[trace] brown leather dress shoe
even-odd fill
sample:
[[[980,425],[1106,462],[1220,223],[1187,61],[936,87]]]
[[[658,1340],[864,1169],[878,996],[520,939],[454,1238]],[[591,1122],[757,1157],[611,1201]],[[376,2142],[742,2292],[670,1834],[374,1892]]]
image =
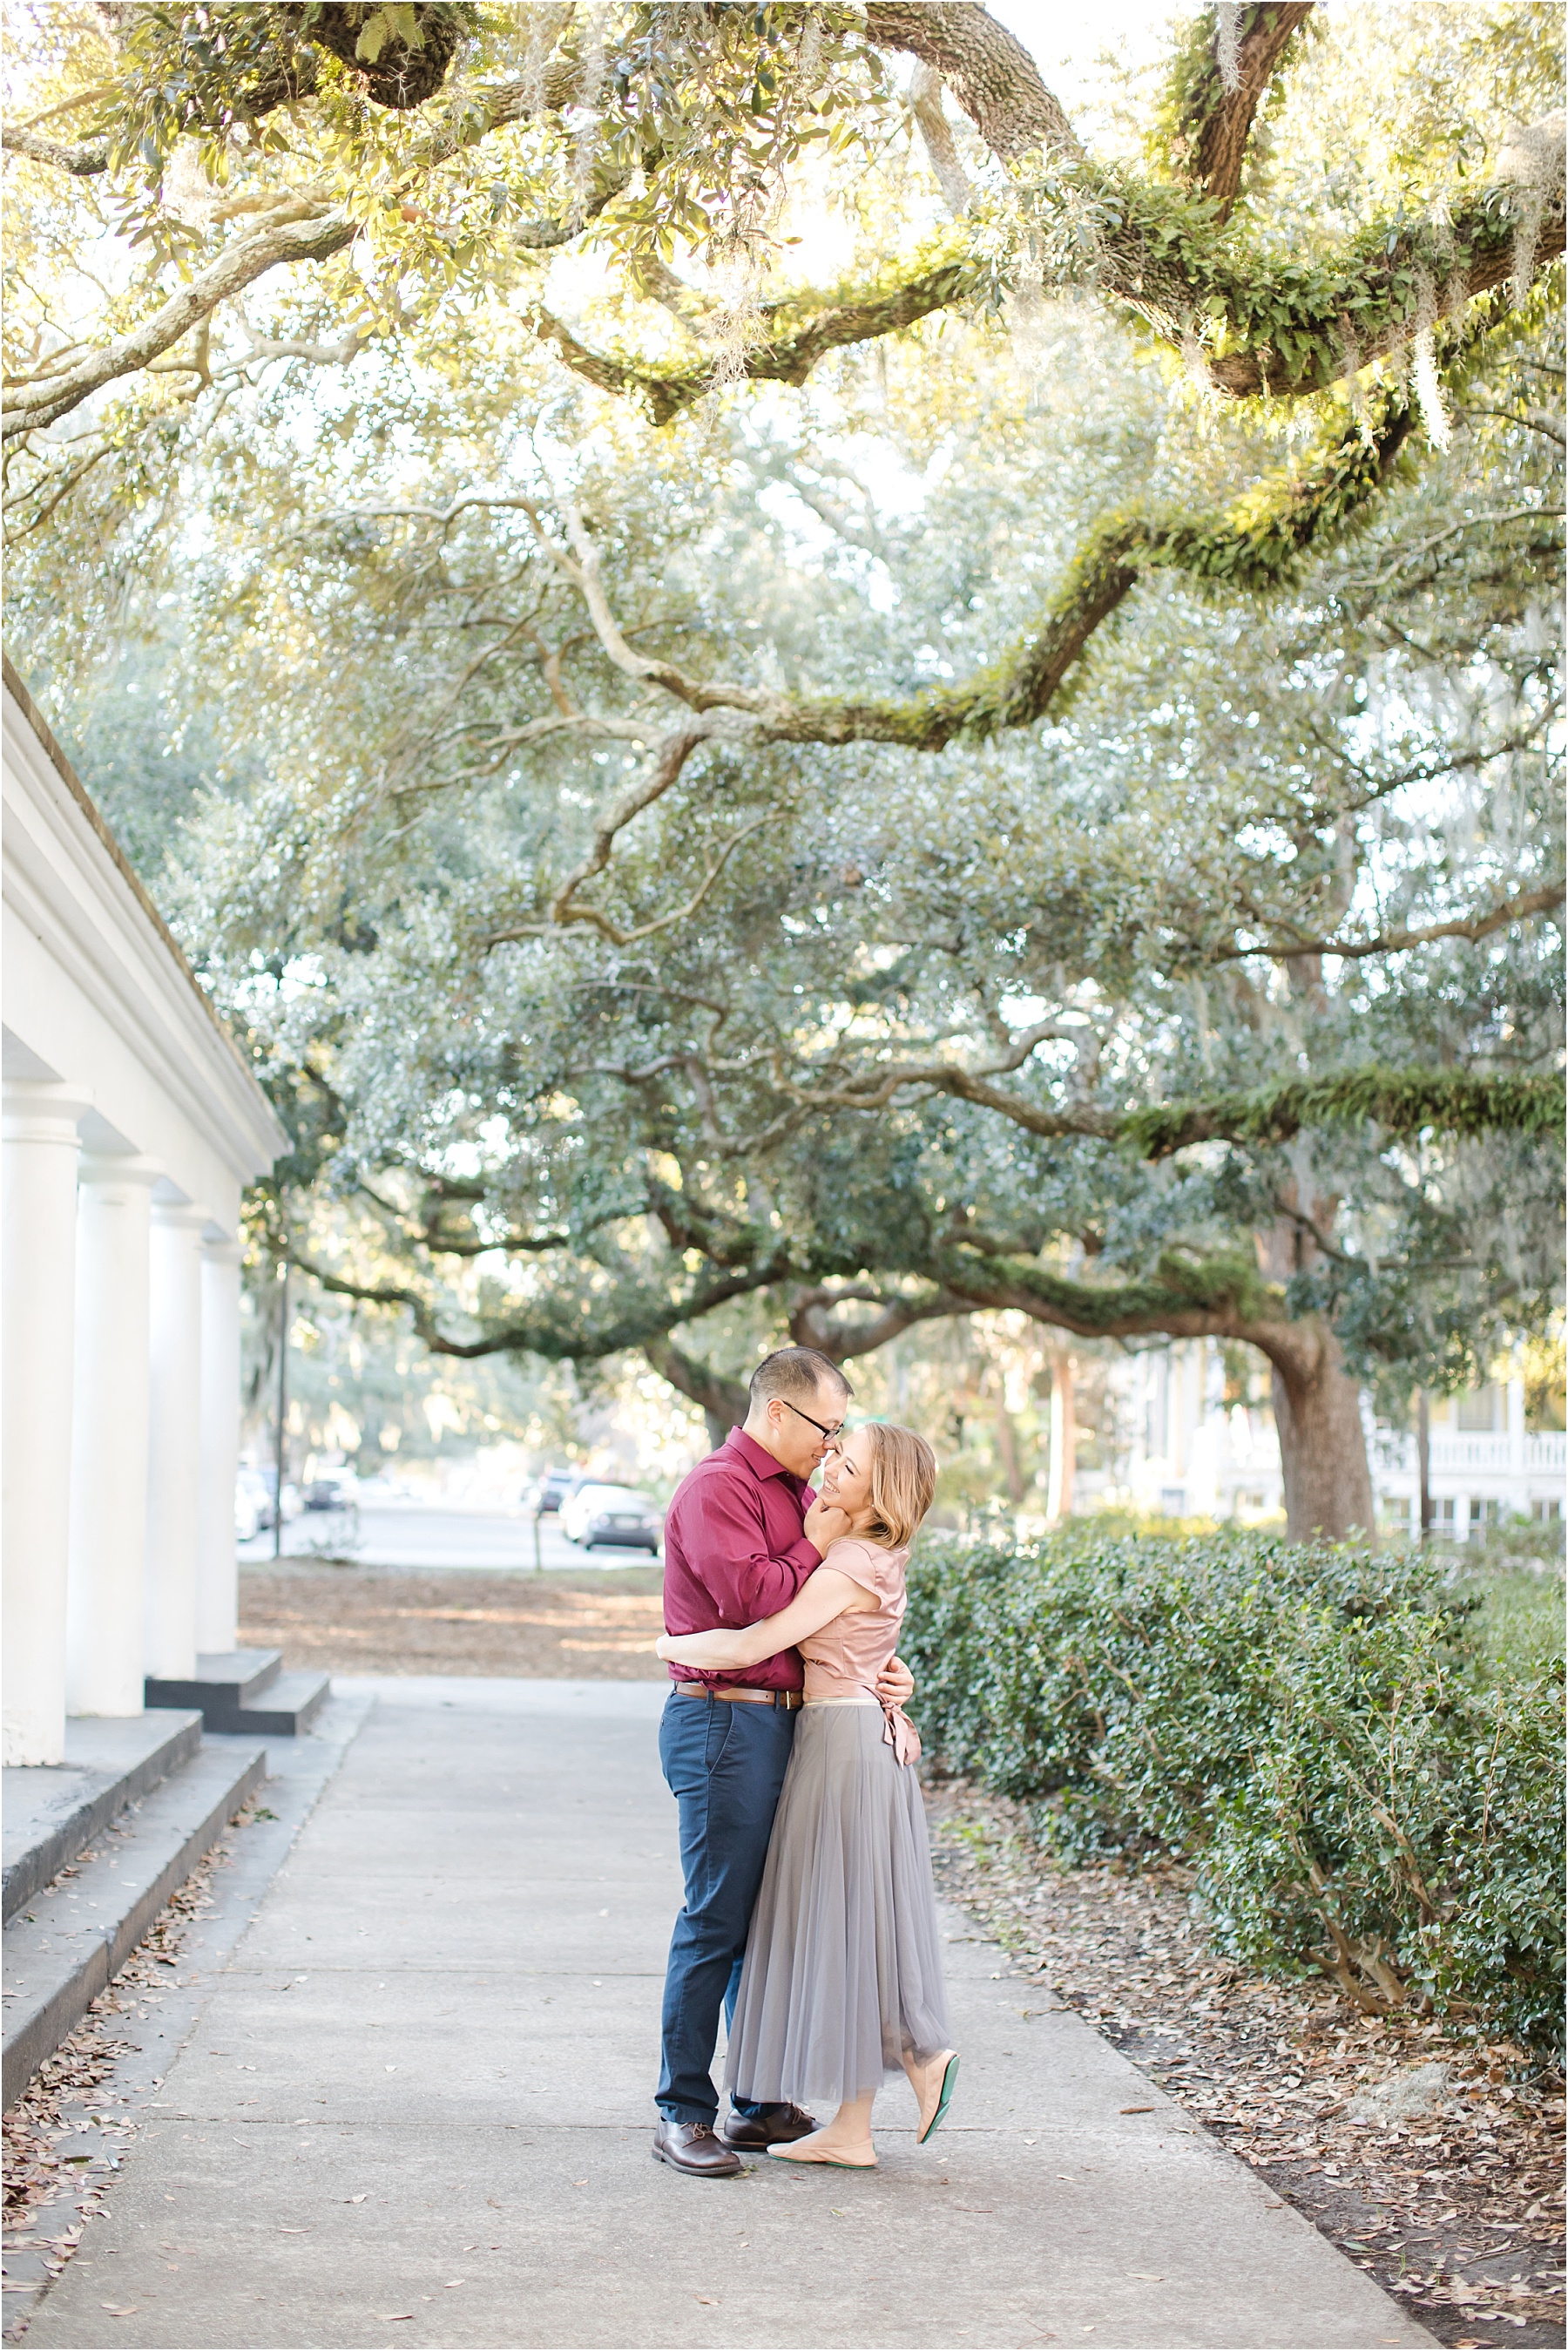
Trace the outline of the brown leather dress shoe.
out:
[[[766,2117],[752,2117],[732,2111],[722,2127],[722,2138],[732,2148],[749,2151],[763,2151],[774,2145],[793,2142],[810,2135],[818,2127],[815,2119],[794,2105],[784,2105]]]
[[[708,2178],[735,2177],[743,2168],[737,2155],[731,2150],[708,2124],[682,2125],[661,2116],[653,2136],[652,2153],[655,2158],[691,2175]]]

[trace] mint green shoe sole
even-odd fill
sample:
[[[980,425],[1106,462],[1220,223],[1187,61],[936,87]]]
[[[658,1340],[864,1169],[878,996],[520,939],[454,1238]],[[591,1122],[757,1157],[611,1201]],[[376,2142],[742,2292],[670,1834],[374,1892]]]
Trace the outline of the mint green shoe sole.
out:
[[[938,2106],[929,2123],[919,2136],[919,2144],[924,2144],[934,2135],[942,2123],[950,2103],[959,2071],[960,2061],[956,2053],[950,2060],[945,2071]]]

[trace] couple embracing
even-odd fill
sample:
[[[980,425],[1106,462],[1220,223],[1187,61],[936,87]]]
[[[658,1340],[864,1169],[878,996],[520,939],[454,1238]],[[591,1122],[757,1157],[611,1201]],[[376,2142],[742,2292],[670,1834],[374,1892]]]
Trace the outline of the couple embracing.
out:
[[[772,1353],[752,1376],[748,1418],[680,1484],[666,1519],[665,1635],[656,1646],[673,1675],[660,1729],[661,1765],[679,1806],[685,1898],[672,1938],[665,1988],[655,2157],[695,2177],[733,2176],[742,2149],[792,2161],[873,2168],[871,2110],[877,2087],[901,2068],[917,2094],[922,2142],[946,2115],[959,2064],[950,2045],[926,1823],[915,1771],[919,1740],[901,1709],[914,1684],[897,1650],[909,1546],[933,1498],[936,1471],[931,1449],[914,1432],[877,1424],[844,1434],[849,1384],[828,1355],[794,1346]],[[711,2069],[722,2007],[729,2016],[727,2082],[732,2110],[720,2133]],[[806,2102],[833,2109],[819,2127]]]

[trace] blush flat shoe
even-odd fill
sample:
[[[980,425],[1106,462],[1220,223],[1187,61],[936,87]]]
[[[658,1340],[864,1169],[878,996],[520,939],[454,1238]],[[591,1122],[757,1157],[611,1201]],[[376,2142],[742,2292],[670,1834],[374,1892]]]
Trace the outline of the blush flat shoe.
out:
[[[933,2068],[939,2064],[942,2068],[935,2104],[927,2120],[925,2117],[925,2097],[921,2098],[922,2124],[917,2144],[924,2144],[935,2134],[944,2119],[951,2100],[959,2072],[960,2059],[955,2052],[940,2053],[931,2063]]]
[[[803,2141],[792,2145],[774,2144],[766,2150],[770,2157],[782,2161],[804,2165],[812,2164],[826,2168],[877,2168],[877,2159],[874,2153],[868,2158],[859,2159],[824,2154],[812,2154],[802,2151],[810,2142]]]

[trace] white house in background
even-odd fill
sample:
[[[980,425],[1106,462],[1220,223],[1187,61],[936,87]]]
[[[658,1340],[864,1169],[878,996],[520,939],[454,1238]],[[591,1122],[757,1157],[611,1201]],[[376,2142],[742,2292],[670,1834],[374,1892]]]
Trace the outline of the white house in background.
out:
[[[234,1649],[237,1598],[234,1515],[239,1406],[239,1217],[242,1188],[265,1172],[288,1142],[254,1079],[7,659],[3,691],[4,1186],[1,1203],[5,1761],[41,1765],[62,1761],[67,1715],[126,1716],[142,1711],[144,1677],[192,1682],[198,1653]]]
[[[1109,1384],[1118,1427],[1106,1447],[1112,1466],[1077,1475],[1078,1508],[1116,1501],[1170,1515],[1250,1520],[1283,1512],[1282,1477],[1272,1414],[1253,1406],[1225,1404],[1221,1350],[1211,1342],[1182,1341],[1126,1357],[1113,1368]],[[1526,1433],[1523,1384],[1516,1381],[1433,1404],[1429,1428],[1429,1481],[1438,1529],[1462,1540],[1486,1523],[1561,1517],[1568,1442],[1563,1432]],[[1416,1439],[1376,1426],[1366,1416],[1370,1464],[1381,1522],[1416,1527],[1419,1516]]]
[[[1568,1434],[1526,1431],[1524,1383],[1511,1380],[1432,1403],[1429,1414],[1429,1483],[1437,1531],[1463,1541],[1485,1526],[1525,1516],[1539,1520],[1562,1519],[1568,1459]],[[1419,1514],[1417,1441],[1409,1435],[1377,1429],[1371,1441],[1372,1476],[1386,1519],[1415,1527]]]
[[[1078,1472],[1075,1483],[1078,1509],[1104,1502],[1175,1515],[1251,1520],[1283,1512],[1282,1476],[1272,1417],[1265,1409],[1225,1404],[1223,1362],[1220,1347],[1207,1341],[1186,1341],[1154,1347],[1112,1361],[1106,1396],[1114,1424],[1102,1439],[1103,1469]]]

